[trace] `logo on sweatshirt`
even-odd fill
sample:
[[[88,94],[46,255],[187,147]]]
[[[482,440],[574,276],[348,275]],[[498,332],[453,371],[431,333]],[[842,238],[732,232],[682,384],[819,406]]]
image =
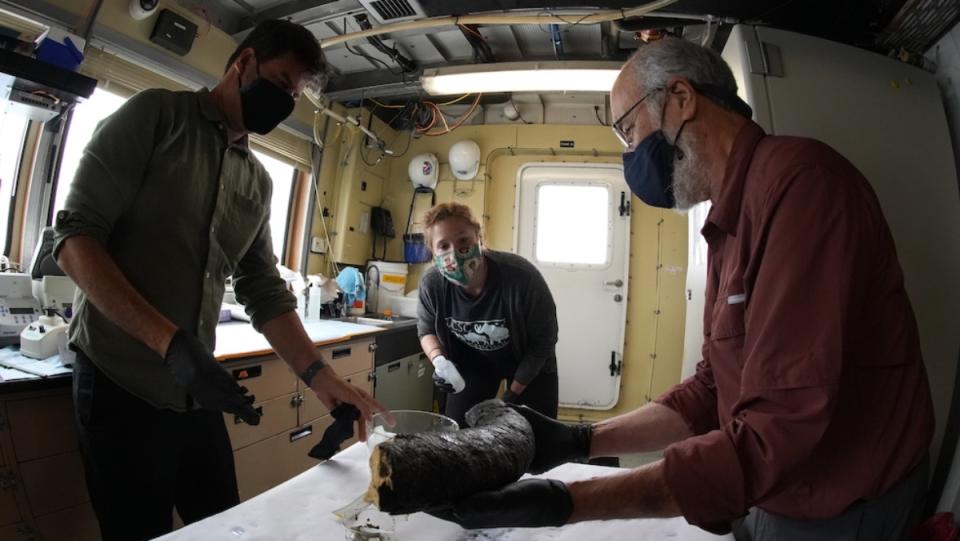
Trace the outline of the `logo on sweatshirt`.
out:
[[[446,324],[451,333],[471,348],[481,351],[493,351],[501,349],[509,343],[510,335],[505,319],[466,322],[447,317]]]

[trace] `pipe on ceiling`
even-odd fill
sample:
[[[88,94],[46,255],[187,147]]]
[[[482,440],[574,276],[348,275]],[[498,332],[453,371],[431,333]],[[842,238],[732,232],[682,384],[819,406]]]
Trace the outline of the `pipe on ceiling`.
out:
[[[389,33],[457,25],[520,25],[527,24],[534,25],[551,24],[595,24],[642,16],[677,2],[679,0],[656,0],[638,7],[626,9],[603,10],[579,17],[572,15],[565,16],[549,13],[540,13],[536,15],[512,15],[508,13],[497,14],[434,17],[412,21],[383,25],[367,30],[336,36],[321,40],[321,47],[326,47],[350,41]]]

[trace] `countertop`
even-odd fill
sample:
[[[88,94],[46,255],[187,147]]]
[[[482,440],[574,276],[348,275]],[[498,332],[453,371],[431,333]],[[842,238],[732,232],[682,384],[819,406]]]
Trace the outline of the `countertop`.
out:
[[[235,541],[297,540],[329,541],[349,539],[347,529],[335,519],[332,512],[348,504],[365,490],[370,480],[368,461],[369,452],[365,444],[357,443],[325,462],[233,508],[159,538],[164,541],[214,540]],[[458,540],[520,541],[535,540],[568,541],[629,539],[635,541],[671,539],[681,541],[702,541],[733,540],[733,535],[716,536],[688,524],[683,518],[619,520],[588,522],[558,528],[506,529],[467,531],[452,523],[421,513],[391,518],[373,509],[364,514],[381,527],[393,529],[393,536],[382,538],[398,541],[441,541]],[[539,476],[568,481],[613,474],[624,470],[572,463],[560,466]]]
[[[233,321],[218,325],[215,357],[223,362],[270,354],[273,350],[264,336],[255,331],[249,323]],[[304,327],[309,337],[317,347],[349,341],[356,338],[383,332],[383,327],[333,320],[304,321]],[[73,376],[70,373],[47,377],[38,377],[8,381],[0,381],[0,393],[31,392],[65,387],[70,385]]]

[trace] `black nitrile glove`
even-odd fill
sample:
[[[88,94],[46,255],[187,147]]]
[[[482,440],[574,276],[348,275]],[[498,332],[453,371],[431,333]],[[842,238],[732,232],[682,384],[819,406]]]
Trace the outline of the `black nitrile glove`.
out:
[[[566,485],[560,481],[545,479],[527,479],[510,484],[499,490],[479,493],[462,500],[451,507],[426,511],[431,515],[457,524],[466,529],[475,529],[521,527],[529,528],[544,527],[557,527],[566,524],[573,512],[573,502]]]
[[[502,397],[502,402],[509,404],[517,404],[519,400],[520,395],[514,392],[508,388],[505,391]]]
[[[563,423],[547,417],[524,405],[508,404],[516,411],[524,416],[530,424],[533,430],[535,438],[535,457],[529,469],[532,473],[541,473],[561,464],[568,462],[589,458],[592,434],[592,424],[580,424],[572,425]]]
[[[308,456],[320,460],[328,460],[339,451],[340,444],[354,435],[353,425],[360,417],[360,411],[352,404],[344,403],[335,407],[331,412],[334,422],[325,430],[320,442],[309,451]]]
[[[450,394],[454,394],[455,390],[452,384],[451,384],[445,379],[439,376],[438,376],[435,371],[432,378],[435,386],[442,392]]]
[[[205,409],[217,410],[236,415],[249,425],[259,425],[260,415],[252,406],[255,397],[247,394],[247,389],[241,386],[220,365],[206,348],[199,340],[182,329],[178,329],[168,347],[164,360],[164,364],[173,376],[176,382],[182,387]]]

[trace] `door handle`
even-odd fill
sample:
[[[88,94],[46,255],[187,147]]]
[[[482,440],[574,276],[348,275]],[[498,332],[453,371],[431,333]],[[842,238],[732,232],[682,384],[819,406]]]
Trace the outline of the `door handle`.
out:
[[[621,279],[615,279],[617,280],[608,281],[604,281],[603,284],[605,286],[622,287],[623,285],[623,280]]]

